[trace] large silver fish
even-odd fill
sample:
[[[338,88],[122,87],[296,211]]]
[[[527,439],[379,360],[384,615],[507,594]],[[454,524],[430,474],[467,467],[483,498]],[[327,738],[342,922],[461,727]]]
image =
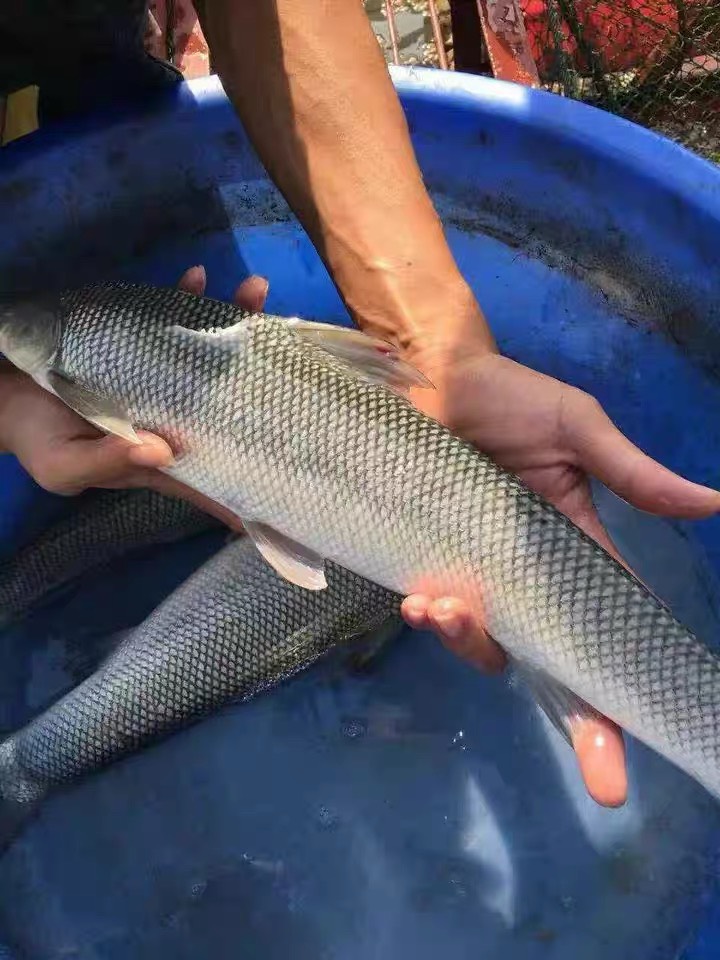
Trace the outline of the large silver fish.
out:
[[[88,572],[142,547],[173,542],[222,526],[218,521],[185,501],[145,489],[130,490],[92,490],[82,495],[70,513],[51,525],[36,539],[28,543],[12,556],[0,561],[0,624],[18,618],[60,588],[80,578]]]
[[[179,292],[124,284],[106,284],[84,289],[38,304],[14,305],[0,314],[0,348],[15,363],[101,428],[132,437],[134,428],[147,428],[167,438],[179,455],[171,473],[237,513],[266,559],[285,577],[312,591],[326,586],[325,561],[329,559],[399,594],[455,595],[481,610],[492,635],[520,664],[581,697],[720,795],[720,659],[673,618],[669,610],[576,526],[487,457],[414,408],[401,394],[405,387],[427,383],[388,346],[353,330],[262,315],[250,317],[233,307]]]
[[[267,565],[246,537],[225,546],[166,599],[139,627],[132,631],[97,672],[0,745],[0,849],[8,843],[53,789],[70,783],[129,754],[231,702],[246,699],[304,669],[337,645],[370,633],[367,642],[378,643],[400,629],[398,596],[335,565],[327,564],[328,590],[309,591],[286,582]]]

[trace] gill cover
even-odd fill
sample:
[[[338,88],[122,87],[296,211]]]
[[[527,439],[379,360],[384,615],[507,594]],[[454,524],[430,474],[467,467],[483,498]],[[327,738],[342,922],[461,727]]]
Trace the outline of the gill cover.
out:
[[[79,415],[102,431],[137,444],[141,442],[128,418],[128,413],[114,402],[99,396],[66,376],[57,367],[56,361],[62,330],[62,313],[60,301],[49,299],[27,300],[0,305],[0,352],[16,367],[29,375],[43,388],[54,394]]]
[[[0,305],[0,350],[9,361],[19,369],[39,380],[51,366],[57,351],[61,328],[59,311],[50,302],[36,301],[20,301]]]

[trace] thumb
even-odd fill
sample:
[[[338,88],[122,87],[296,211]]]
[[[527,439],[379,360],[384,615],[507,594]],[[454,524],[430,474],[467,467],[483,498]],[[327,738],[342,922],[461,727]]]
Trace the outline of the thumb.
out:
[[[596,401],[588,397],[586,403],[574,405],[572,415],[566,410],[564,425],[566,437],[576,456],[578,465],[587,473],[597,478],[617,495],[637,508],[655,514],[689,519],[706,517],[720,511],[720,492],[684,479],[663,466],[641,451],[618,430]]]
[[[30,471],[39,484],[52,492],[64,495],[78,494],[88,487],[110,485],[136,474],[139,468],[158,468],[170,465],[173,460],[172,452],[167,444],[159,438],[149,434],[139,434],[142,443],[137,446],[117,437],[79,437],[44,449],[41,461],[29,465]]]

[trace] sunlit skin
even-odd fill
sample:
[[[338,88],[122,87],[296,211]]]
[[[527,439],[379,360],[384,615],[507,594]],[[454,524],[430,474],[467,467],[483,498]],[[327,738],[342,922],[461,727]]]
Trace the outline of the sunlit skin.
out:
[[[628,789],[624,742],[619,732],[609,727],[607,721],[586,719],[581,723],[570,720],[572,743],[579,763],[580,771],[589,793],[597,802],[610,807],[618,807],[625,803]]]

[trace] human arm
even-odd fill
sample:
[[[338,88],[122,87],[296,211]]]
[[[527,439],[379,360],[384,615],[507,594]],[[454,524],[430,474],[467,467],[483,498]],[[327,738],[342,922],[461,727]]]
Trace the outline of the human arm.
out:
[[[446,242],[442,225],[426,190],[409,137],[406,121],[375,37],[359,0],[335,0],[318,4],[317,0],[204,0],[203,26],[210,45],[213,63],[263,163],[291,205],[327,265],[352,316],[361,327],[403,343],[435,333],[440,317],[466,329],[484,349],[495,350],[494,338]]]
[[[315,0],[205,0],[203,23],[216,67],[262,161],[303,224],[328,267],[353,318],[362,329],[396,342],[437,388],[416,393],[416,404],[488,453],[555,504],[613,553],[614,549],[593,508],[587,477],[592,473],[631,502],[653,512],[702,517],[720,509],[720,495],[682,480],[646,457],[619,433],[592,398],[579,391],[501,358],[483,313],[456,266],[414,157],[403,113],[365,14],[357,0],[335,0],[318,11]],[[454,652],[485,668],[501,668],[505,657],[463,605],[452,598],[418,596],[406,598],[402,611],[412,626],[433,628]],[[573,741],[588,789],[600,803],[623,803],[627,788],[622,737],[616,726],[601,718],[571,723]]]

